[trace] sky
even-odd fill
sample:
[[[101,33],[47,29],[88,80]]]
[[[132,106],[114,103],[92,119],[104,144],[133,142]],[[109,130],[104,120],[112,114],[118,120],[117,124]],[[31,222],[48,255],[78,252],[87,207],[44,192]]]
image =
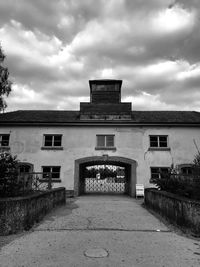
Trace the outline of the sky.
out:
[[[0,0],[0,42],[6,57],[4,64],[9,70],[12,83],[12,92],[6,100],[8,105],[7,111],[22,110],[26,109],[79,110],[79,102],[89,102],[89,86],[88,81],[92,79],[123,79],[122,90],[122,102],[132,102],[132,110],[200,110],[200,0],[60,0]]]

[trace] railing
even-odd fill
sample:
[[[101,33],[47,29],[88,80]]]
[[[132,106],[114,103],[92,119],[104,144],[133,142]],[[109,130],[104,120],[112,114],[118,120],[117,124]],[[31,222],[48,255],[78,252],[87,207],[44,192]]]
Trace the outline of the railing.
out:
[[[52,173],[34,172],[30,173],[21,173],[19,176],[19,182],[22,184],[23,192],[32,191],[46,191],[52,189]]]

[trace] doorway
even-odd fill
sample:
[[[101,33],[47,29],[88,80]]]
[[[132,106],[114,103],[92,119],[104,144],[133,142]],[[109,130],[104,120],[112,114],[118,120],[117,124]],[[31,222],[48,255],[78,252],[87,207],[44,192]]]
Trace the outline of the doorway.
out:
[[[82,158],[75,161],[75,170],[74,189],[74,193],[76,196],[84,194],[127,194],[133,197],[135,196],[136,174],[136,161],[127,158],[121,157],[116,157],[105,155],[103,156],[99,156]]]

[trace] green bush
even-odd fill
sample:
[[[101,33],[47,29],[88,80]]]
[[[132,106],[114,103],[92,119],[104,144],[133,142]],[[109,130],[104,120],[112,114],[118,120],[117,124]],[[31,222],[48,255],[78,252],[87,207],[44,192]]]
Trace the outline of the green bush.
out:
[[[10,197],[19,195],[23,187],[23,185],[18,179],[18,161],[16,157],[17,156],[13,156],[8,152],[3,152],[1,153],[0,154],[0,197]]]

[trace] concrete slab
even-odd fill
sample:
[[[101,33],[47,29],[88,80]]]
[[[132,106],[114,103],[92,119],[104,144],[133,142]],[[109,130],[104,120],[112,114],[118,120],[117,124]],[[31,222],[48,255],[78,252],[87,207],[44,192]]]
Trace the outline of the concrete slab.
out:
[[[35,266],[50,267],[97,267],[101,266],[118,267],[181,267],[195,267],[200,266],[200,241],[193,240],[176,234],[172,232],[162,223],[142,207],[140,201],[126,197],[88,197],[84,196],[74,200],[70,200],[67,206],[58,209],[54,211],[40,224],[32,231],[3,247],[0,253],[0,267],[31,267]],[[86,251],[93,256],[104,255],[105,251],[108,253],[106,257],[86,257]]]
[[[95,231],[62,231],[47,231],[33,232],[17,240],[3,248],[0,254],[0,259],[1,267],[31,267],[35,266],[50,267],[66,267],[111,266],[115,267],[118,266],[159,267],[163,266],[176,267],[198,267],[200,264],[200,258],[198,254],[194,254],[200,252],[200,244],[196,245],[194,241],[178,236],[173,233],[141,232]],[[90,258],[84,256],[84,252],[89,249],[99,248],[100,247],[106,249],[110,256],[103,258]]]
[[[131,230],[151,230],[153,231],[158,229],[164,231],[168,231],[168,228],[145,209],[141,208],[141,200],[136,200],[132,198],[121,195],[123,196],[84,196],[71,201],[65,209],[61,208],[47,216],[45,221],[36,228],[38,230],[69,229],[96,229]]]

